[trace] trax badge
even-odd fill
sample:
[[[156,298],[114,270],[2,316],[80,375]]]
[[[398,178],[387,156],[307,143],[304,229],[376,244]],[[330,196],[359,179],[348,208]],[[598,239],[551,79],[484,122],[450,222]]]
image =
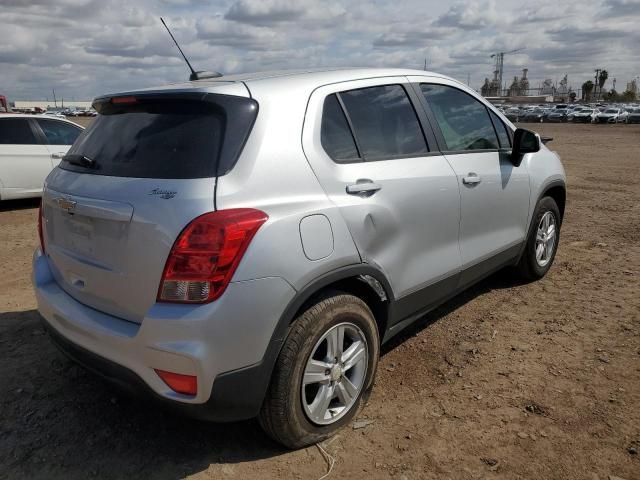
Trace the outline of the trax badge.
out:
[[[177,193],[176,191],[164,190],[157,188],[155,188],[148,193],[148,195],[155,195],[160,196],[160,198],[166,199],[170,199],[175,197]]]

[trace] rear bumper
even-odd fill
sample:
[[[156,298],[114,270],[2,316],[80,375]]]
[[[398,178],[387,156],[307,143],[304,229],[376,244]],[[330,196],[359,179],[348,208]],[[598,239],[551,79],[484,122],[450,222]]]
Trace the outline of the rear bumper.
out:
[[[69,357],[128,391],[150,397],[191,416],[218,421],[234,421],[253,417],[259,412],[270,378],[273,365],[282,339],[273,335],[282,314],[296,293],[284,279],[273,277],[250,281],[232,283],[218,301],[202,306],[157,304],[150,309],[141,324],[132,323],[100,312],[78,302],[65,292],[54,280],[45,257],[37,249],[33,263],[33,282],[40,314],[55,343]],[[194,397],[175,393],[157,376],[154,368],[198,377],[198,393]]]

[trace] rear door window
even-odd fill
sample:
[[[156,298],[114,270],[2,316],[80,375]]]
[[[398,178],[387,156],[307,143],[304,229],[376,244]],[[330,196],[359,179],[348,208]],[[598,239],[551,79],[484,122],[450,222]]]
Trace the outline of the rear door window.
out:
[[[353,136],[343,111],[335,94],[326,97],[324,102],[321,129],[321,142],[323,147],[329,156],[337,163],[350,163],[361,161]]]
[[[415,111],[404,88],[400,85],[384,85],[341,92],[340,94],[353,128],[357,143],[365,160],[375,160],[397,158],[424,155],[428,152],[427,144]]]
[[[39,144],[35,136],[27,118],[5,118],[0,120],[0,144]]]
[[[257,103],[249,98],[210,94],[206,102],[200,93],[198,99],[173,97],[151,98],[126,98],[122,104],[106,101],[96,105],[99,113],[92,125],[82,133],[61,164],[63,169],[103,175],[144,178],[202,178],[225,174],[231,170],[244,145],[257,115]],[[72,159],[86,157],[92,161],[90,167]]]
[[[82,131],[82,129],[80,128],[65,122],[39,118],[35,120],[42,130],[49,145],[72,145],[75,141]]]
[[[445,142],[446,151],[458,151],[477,150],[498,149],[498,139],[486,107],[476,99],[459,89],[445,85],[429,84],[420,84],[421,91],[435,118]]]

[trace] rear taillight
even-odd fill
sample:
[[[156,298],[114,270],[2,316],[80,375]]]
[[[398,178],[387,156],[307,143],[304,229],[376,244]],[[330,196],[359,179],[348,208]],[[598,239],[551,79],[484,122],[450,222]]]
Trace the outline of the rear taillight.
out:
[[[42,200],[40,203],[38,214],[38,231],[41,249],[43,254],[45,253],[44,237],[43,232],[43,215]]]
[[[188,303],[206,303],[217,299],[225,290],[235,270],[255,233],[269,217],[260,210],[242,208],[225,210],[208,213],[196,218],[184,229],[175,242],[168,257],[158,291],[158,301],[163,302]]]

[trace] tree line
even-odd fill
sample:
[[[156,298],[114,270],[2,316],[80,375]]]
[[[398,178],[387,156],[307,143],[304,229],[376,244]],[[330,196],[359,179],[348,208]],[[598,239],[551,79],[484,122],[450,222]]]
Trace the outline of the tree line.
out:
[[[623,101],[628,102],[635,101],[637,96],[635,92],[628,90],[620,94],[614,89],[611,90],[602,94],[603,89],[608,77],[608,72],[605,70],[600,70],[597,80],[597,85],[601,94],[600,93],[600,98],[610,101]],[[589,80],[582,84],[582,100],[586,101],[590,101],[594,92],[595,85],[593,81]]]

